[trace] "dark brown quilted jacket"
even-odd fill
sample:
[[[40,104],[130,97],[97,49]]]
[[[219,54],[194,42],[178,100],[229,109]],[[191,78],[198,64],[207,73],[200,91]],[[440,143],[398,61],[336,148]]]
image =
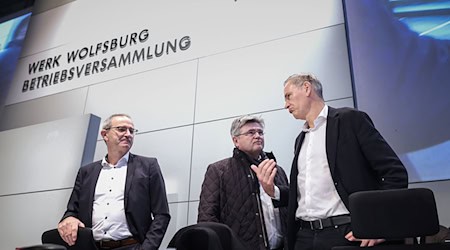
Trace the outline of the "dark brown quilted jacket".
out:
[[[268,249],[265,242],[267,238],[267,234],[263,228],[264,222],[260,207],[258,205],[257,196],[259,199],[259,184],[256,176],[250,168],[251,164],[247,155],[238,149],[234,149],[233,157],[227,158],[209,165],[202,186],[198,211],[198,222],[219,222],[228,225],[237,235],[249,250]],[[288,180],[284,171],[281,167],[277,166],[278,170],[274,181],[276,186],[280,188],[288,188]],[[280,209],[283,234],[285,235],[286,225],[287,206]],[[274,158],[271,153],[266,153],[270,158]],[[275,208],[278,205],[274,203]]]

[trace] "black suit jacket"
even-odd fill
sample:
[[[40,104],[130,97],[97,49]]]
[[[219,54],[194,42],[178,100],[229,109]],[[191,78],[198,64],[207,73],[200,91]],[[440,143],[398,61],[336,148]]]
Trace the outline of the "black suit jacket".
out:
[[[396,154],[375,128],[369,116],[364,112],[349,108],[345,108],[335,109],[329,106],[329,111],[327,119],[326,136],[326,151],[329,165],[334,184],[340,197],[347,208],[349,195],[355,192],[367,190],[402,188],[406,188],[408,184],[408,179],[406,170]],[[289,249],[293,249],[295,242],[297,229],[298,231],[295,215],[298,205],[297,199],[299,194],[297,181],[298,170],[297,163],[300,150],[305,135],[302,131],[297,138],[295,144],[295,154],[291,169],[289,190],[280,190],[282,195],[281,200],[284,201],[288,200],[288,241]]]
[[[158,162],[155,158],[150,158],[134,155],[130,153],[128,161],[125,187],[124,202],[126,217],[130,231],[133,235],[140,243],[143,249],[158,249],[170,221],[170,217],[164,181]],[[74,216],[83,222],[86,227],[92,227],[92,213],[95,189],[100,172],[102,168],[100,160],[80,168],[78,172],[73,190],[65,213],[62,219],[70,216]]]

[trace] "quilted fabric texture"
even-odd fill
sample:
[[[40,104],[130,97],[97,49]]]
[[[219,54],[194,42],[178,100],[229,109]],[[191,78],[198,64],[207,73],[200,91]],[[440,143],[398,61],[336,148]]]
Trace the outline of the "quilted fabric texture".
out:
[[[267,238],[263,229],[264,224],[261,211],[258,206],[259,190],[259,184],[256,176],[250,168],[251,164],[245,153],[235,149],[232,157],[224,159],[209,165],[203,183],[200,198],[198,217],[198,222],[219,222],[228,225],[245,245],[249,249],[266,249],[263,238]],[[287,178],[283,169],[277,166],[278,170],[275,179],[275,185],[280,186],[288,186]],[[280,208],[280,213],[283,221],[286,214],[286,208]]]

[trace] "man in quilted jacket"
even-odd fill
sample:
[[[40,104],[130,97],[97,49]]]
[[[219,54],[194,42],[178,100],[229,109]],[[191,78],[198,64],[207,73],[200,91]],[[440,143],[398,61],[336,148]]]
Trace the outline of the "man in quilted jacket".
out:
[[[264,152],[264,122],[262,118],[255,116],[244,116],[233,120],[231,128],[231,137],[235,146],[232,156],[209,165],[202,186],[198,214],[198,222],[217,222],[227,224],[247,248],[253,250],[262,249],[282,249],[285,244],[285,238],[287,207],[279,207],[280,199],[280,190],[288,190],[287,176],[282,168],[276,164],[273,154]]]

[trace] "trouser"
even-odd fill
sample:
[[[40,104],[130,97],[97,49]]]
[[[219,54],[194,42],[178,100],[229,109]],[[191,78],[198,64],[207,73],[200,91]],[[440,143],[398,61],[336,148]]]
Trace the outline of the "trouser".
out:
[[[128,245],[115,248],[101,247],[98,246],[96,247],[100,250],[132,250],[139,249],[138,246],[138,244],[130,244],[132,245]]]
[[[134,244],[134,245],[123,246],[115,249],[113,250],[134,250],[139,248],[135,248],[139,245],[138,244]]]
[[[345,235],[351,231],[351,224],[346,224],[344,225],[334,226],[321,229],[301,228],[297,231],[296,237],[296,241],[294,250],[331,250],[335,246],[359,246],[360,242],[351,242],[346,239]]]

